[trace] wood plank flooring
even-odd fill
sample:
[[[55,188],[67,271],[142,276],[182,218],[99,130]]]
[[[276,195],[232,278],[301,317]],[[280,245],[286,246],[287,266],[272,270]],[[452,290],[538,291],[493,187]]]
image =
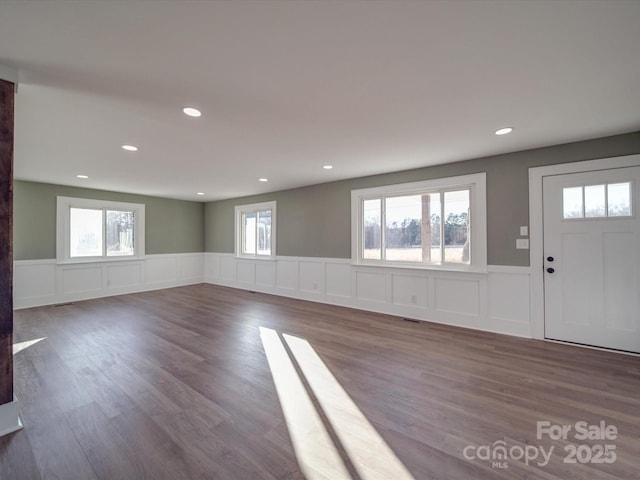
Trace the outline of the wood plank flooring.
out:
[[[421,322],[416,324],[395,317],[203,284],[185,287],[16,311],[14,343],[38,341],[15,354],[15,386],[26,428],[0,439],[1,480],[80,479],[352,479],[625,479],[640,478],[640,358],[624,355]],[[618,433],[614,440],[576,440],[578,423],[615,425]],[[572,426],[566,439],[537,438],[537,421]],[[485,459],[502,446],[506,447],[507,458]],[[552,452],[548,464],[542,464],[541,448]],[[614,445],[615,462],[609,446],[605,457],[597,445]],[[529,461],[520,454],[535,452],[539,456]]]

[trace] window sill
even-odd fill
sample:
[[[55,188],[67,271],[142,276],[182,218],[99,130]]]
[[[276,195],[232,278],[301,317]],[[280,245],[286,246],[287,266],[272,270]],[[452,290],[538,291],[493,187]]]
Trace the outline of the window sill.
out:
[[[257,260],[262,261],[276,261],[276,257],[274,256],[257,256],[239,255],[235,255],[236,260],[249,260],[253,261]]]
[[[412,263],[393,263],[389,262],[381,263],[372,262],[352,261],[351,265],[355,267],[376,268],[388,268],[406,270],[434,271],[443,272],[469,273],[476,274],[487,274],[488,272],[487,266],[467,266],[450,264],[446,265],[410,264]]]
[[[90,264],[103,264],[123,262],[133,262],[146,260],[144,256],[128,256],[126,257],[118,257],[104,258],[94,257],[83,259],[72,259],[58,260],[55,262],[59,265],[67,265]]]

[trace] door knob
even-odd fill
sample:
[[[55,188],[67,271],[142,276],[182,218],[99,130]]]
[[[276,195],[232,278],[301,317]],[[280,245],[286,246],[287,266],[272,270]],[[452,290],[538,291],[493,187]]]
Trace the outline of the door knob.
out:
[[[547,268],[546,271],[550,274],[554,273],[555,270],[552,268]]]
[[[548,258],[547,256],[547,261],[552,262],[554,261],[554,257],[550,256]]]

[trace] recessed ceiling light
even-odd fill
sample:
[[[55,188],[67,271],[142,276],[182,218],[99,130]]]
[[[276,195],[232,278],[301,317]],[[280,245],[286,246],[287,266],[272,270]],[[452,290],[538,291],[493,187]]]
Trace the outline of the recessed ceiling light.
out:
[[[199,117],[202,115],[201,111],[195,108],[191,107],[184,107],[183,110],[184,113],[189,116],[194,117]]]
[[[502,128],[495,131],[495,135],[505,135],[511,133],[513,130],[513,128],[509,127],[504,127],[506,128]]]
[[[268,182],[268,179],[266,178],[259,178],[259,181],[262,182]]]
[[[138,149],[138,147],[131,145],[122,145],[122,147],[121,148],[128,151],[137,151]]]
[[[78,178],[81,179],[86,179],[90,178],[86,175],[79,174],[75,176]]]
[[[333,168],[333,166],[331,165],[325,165],[324,164],[323,169],[328,170],[334,169]]]
[[[204,194],[204,192],[197,192],[198,197],[199,196],[203,196]]]

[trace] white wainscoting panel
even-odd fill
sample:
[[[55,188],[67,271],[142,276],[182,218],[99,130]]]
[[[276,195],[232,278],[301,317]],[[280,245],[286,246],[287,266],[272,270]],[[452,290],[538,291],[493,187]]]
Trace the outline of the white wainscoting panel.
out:
[[[131,261],[125,260],[110,262],[67,264],[58,264],[55,259],[47,260],[27,260],[14,262],[14,307],[18,309],[108,296],[199,283],[204,282],[205,257],[203,253],[148,255],[143,259]]]
[[[67,266],[59,270],[59,275],[62,279],[61,286],[64,293],[68,295],[80,294],[98,292],[103,289],[103,268],[99,266],[85,264],[79,265],[72,267]]]
[[[479,284],[484,276],[474,279],[456,278],[435,278],[435,307],[437,311],[464,315],[479,316]]]
[[[237,277],[237,281],[242,283],[251,285],[255,284],[256,278],[255,274],[256,266],[254,262],[242,259],[238,261],[236,265]]]
[[[237,277],[236,266],[236,261],[235,257],[231,256],[219,257],[219,268],[220,278],[227,280],[235,281]]]
[[[352,297],[352,282],[351,265],[347,263],[339,263],[328,261],[325,264],[325,291],[327,296],[346,298]]]
[[[182,254],[176,255],[178,268],[178,281],[182,284],[186,284],[201,283],[204,276],[204,268],[205,266],[202,253],[198,253],[194,254]]]
[[[112,265],[108,265],[106,269],[108,286],[111,289],[123,288],[141,284],[142,280],[142,264],[114,264]]]
[[[256,262],[256,270],[255,272],[256,284],[267,287],[275,287],[276,283],[276,262],[269,261]]]
[[[276,270],[277,272],[277,288],[284,290],[298,290],[298,261],[282,260],[277,262]]]
[[[355,272],[356,289],[356,298],[360,300],[370,301],[384,303],[386,302],[386,276],[384,272],[376,271],[364,271],[358,268]]]
[[[16,299],[26,302],[35,301],[43,304],[56,303],[56,277],[57,275],[55,261],[47,260],[33,260],[24,262],[15,262],[14,271],[14,305]]]
[[[516,271],[506,272],[503,267],[503,271],[495,271],[490,273],[488,282],[489,296],[489,314],[491,318],[502,321],[519,323],[528,325],[530,316],[529,288],[530,284],[528,274]]]
[[[221,261],[220,257],[208,255],[205,255],[205,278],[217,278],[221,276],[220,265]]]
[[[476,273],[379,267],[352,266],[350,259],[295,257],[278,257],[274,260],[237,259],[233,254],[205,253],[150,255],[142,260],[79,264],[57,264],[55,260],[14,261],[14,305],[17,309],[204,282],[356,308],[410,318],[527,337],[531,337],[530,306],[530,268],[490,266],[487,273]]]
[[[428,304],[428,279],[426,275],[392,274],[392,300],[394,304],[415,307],[427,308]]]
[[[530,337],[529,303],[530,267],[513,267],[491,266],[483,273],[354,266],[349,259],[298,257],[277,257],[275,261],[236,259],[233,254],[205,253],[206,271],[205,282],[209,283],[378,312],[410,318],[514,335]],[[240,263],[246,266],[246,262],[255,264],[254,276],[240,273]]]
[[[178,266],[178,262],[176,256],[156,255],[158,256],[147,256],[145,259],[145,280],[148,285],[169,283],[176,278]]]
[[[311,261],[305,260],[303,261],[299,261],[299,271],[298,275],[299,281],[299,287],[300,291],[316,294],[321,293],[324,289],[324,262],[318,261]]]

